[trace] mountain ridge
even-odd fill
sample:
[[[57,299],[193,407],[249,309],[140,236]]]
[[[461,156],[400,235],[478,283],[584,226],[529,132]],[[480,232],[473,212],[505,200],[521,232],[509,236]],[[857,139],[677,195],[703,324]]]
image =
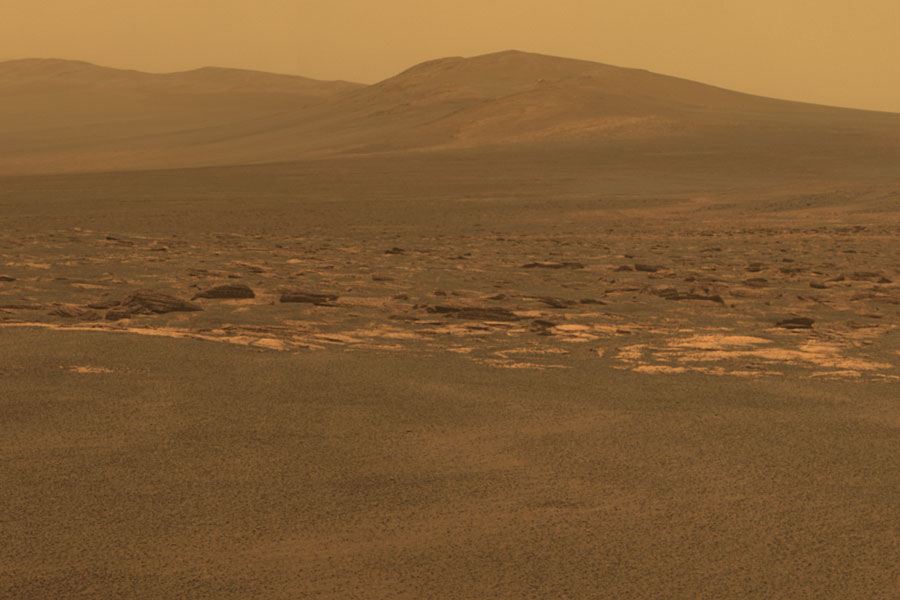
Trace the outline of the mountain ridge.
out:
[[[654,144],[669,153],[678,145],[725,155],[731,152],[785,152],[838,155],[842,146],[867,155],[873,146],[900,147],[900,114],[841,108],[763,97],[639,69],[623,68],[596,62],[512,50],[471,57],[447,57],[419,63],[377,83],[367,85],[217,67],[162,74],[107,68],[79,61],[28,59],[0,63],[0,173],[187,167],[291,161],[315,157],[478,148],[537,149],[546,144],[577,144],[588,152],[614,144],[642,144],[652,153]]]

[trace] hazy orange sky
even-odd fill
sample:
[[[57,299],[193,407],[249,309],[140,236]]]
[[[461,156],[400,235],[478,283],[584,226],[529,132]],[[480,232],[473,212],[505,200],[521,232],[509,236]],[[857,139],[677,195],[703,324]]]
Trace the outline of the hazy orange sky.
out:
[[[427,59],[457,55],[468,56],[512,48],[641,68],[764,95],[844,106],[900,111],[900,0],[592,0],[450,0],[0,0],[0,60],[30,57],[53,57],[85,60],[108,66],[163,72],[213,65],[258,69],[319,78],[374,82]]]

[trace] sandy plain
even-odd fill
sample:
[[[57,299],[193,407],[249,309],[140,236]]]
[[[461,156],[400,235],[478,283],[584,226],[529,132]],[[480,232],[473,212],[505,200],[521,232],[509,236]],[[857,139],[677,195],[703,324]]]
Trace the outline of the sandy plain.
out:
[[[503,54],[501,71],[429,65],[375,90],[381,102],[395,92],[433,80],[435,67],[452,72],[437,85],[456,110],[474,111],[490,124],[537,93],[543,133],[535,139],[533,121],[491,145],[490,128],[448,141],[428,110],[418,117],[374,103],[371,131],[400,130],[396,114],[427,129],[430,146],[409,148],[402,134],[384,151],[331,151],[277,163],[156,170],[165,153],[122,153],[145,170],[37,174],[64,159],[57,153],[5,163],[0,185],[0,355],[2,444],[0,595],[11,597],[348,598],[891,597],[900,585],[898,491],[900,355],[900,116],[740,101],[741,117],[696,118],[692,129],[612,136],[582,123],[576,136],[548,116],[544,83],[534,83],[535,64],[559,74],[559,62]],[[519,73],[537,89],[484,100],[499,72]],[[591,87],[594,67],[565,63],[578,95]],[[375,92],[350,86],[336,103],[359,105],[357,95]],[[678,98],[721,109],[717,94]],[[243,142],[216,156],[223,160],[250,151]]]

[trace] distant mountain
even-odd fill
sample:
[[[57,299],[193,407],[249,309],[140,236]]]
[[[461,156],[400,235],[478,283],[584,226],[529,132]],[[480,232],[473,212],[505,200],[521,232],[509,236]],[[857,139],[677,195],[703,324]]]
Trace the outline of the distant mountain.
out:
[[[22,59],[0,63],[0,87],[21,89],[35,86],[48,87],[60,86],[79,88],[91,87],[105,89],[128,87],[154,92],[171,91],[203,93],[222,91],[271,92],[317,94],[325,95],[357,88],[363,85],[341,81],[323,81],[297,76],[267,73],[250,70],[210,67],[181,72],[158,74],[102,67],[87,62],[55,59]]]
[[[0,63],[0,173],[17,173],[196,166],[284,161],[323,156],[482,148],[539,151],[562,146],[600,154],[627,148],[644,156],[710,156],[757,165],[792,163],[798,170],[817,161],[890,161],[900,157],[900,115],[835,108],[763,98],[646,71],[510,50],[472,58],[445,58],[424,63],[370,86],[230,69],[210,68],[171,74],[153,74],[104,68],[81,62],[38,59]]]

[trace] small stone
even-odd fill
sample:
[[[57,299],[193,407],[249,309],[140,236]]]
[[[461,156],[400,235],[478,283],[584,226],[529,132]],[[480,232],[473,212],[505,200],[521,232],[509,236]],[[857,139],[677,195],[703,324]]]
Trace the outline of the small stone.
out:
[[[535,298],[546,305],[551,308],[560,309],[569,307],[577,303],[575,301],[566,299],[547,296]]]
[[[859,281],[882,278],[882,274],[877,272],[860,271],[858,272],[854,272],[849,275],[849,278],[852,280]]]
[[[669,299],[670,298],[674,299],[678,297],[679,293],[677,289],[671,286],[657,286],[651,290],[651,293],[658,296]]]
[[[0,275],[0,282],[11,282],[16,281],[16,278],[6,275]]]
[[[795,330],[798,329],[811,329],[814,322],[814,320],[806,317],[795,317],[782,320],[776,323],[776,326],[787,329]]]
[[[749,278],[743,282],[746,286],[754,288],[760,288],[767,287],[769,283],[767,279],[763,278]]]
[[[561,262],[539,261],[525,264],[521,268],[536,268],[559,269],[584,269],[585,265],[578,262]]]
[[[282,294],[280,298],[280,302],[285,303],[308,303],[320,306],[328,306],[330,302],[337,301],[338,295],[328,294],[312,293],[297,291],[290,291]]]
[[[638,263],[634,265],[634,271],[654,273],[660,270],[661,267],[653,265]]]

